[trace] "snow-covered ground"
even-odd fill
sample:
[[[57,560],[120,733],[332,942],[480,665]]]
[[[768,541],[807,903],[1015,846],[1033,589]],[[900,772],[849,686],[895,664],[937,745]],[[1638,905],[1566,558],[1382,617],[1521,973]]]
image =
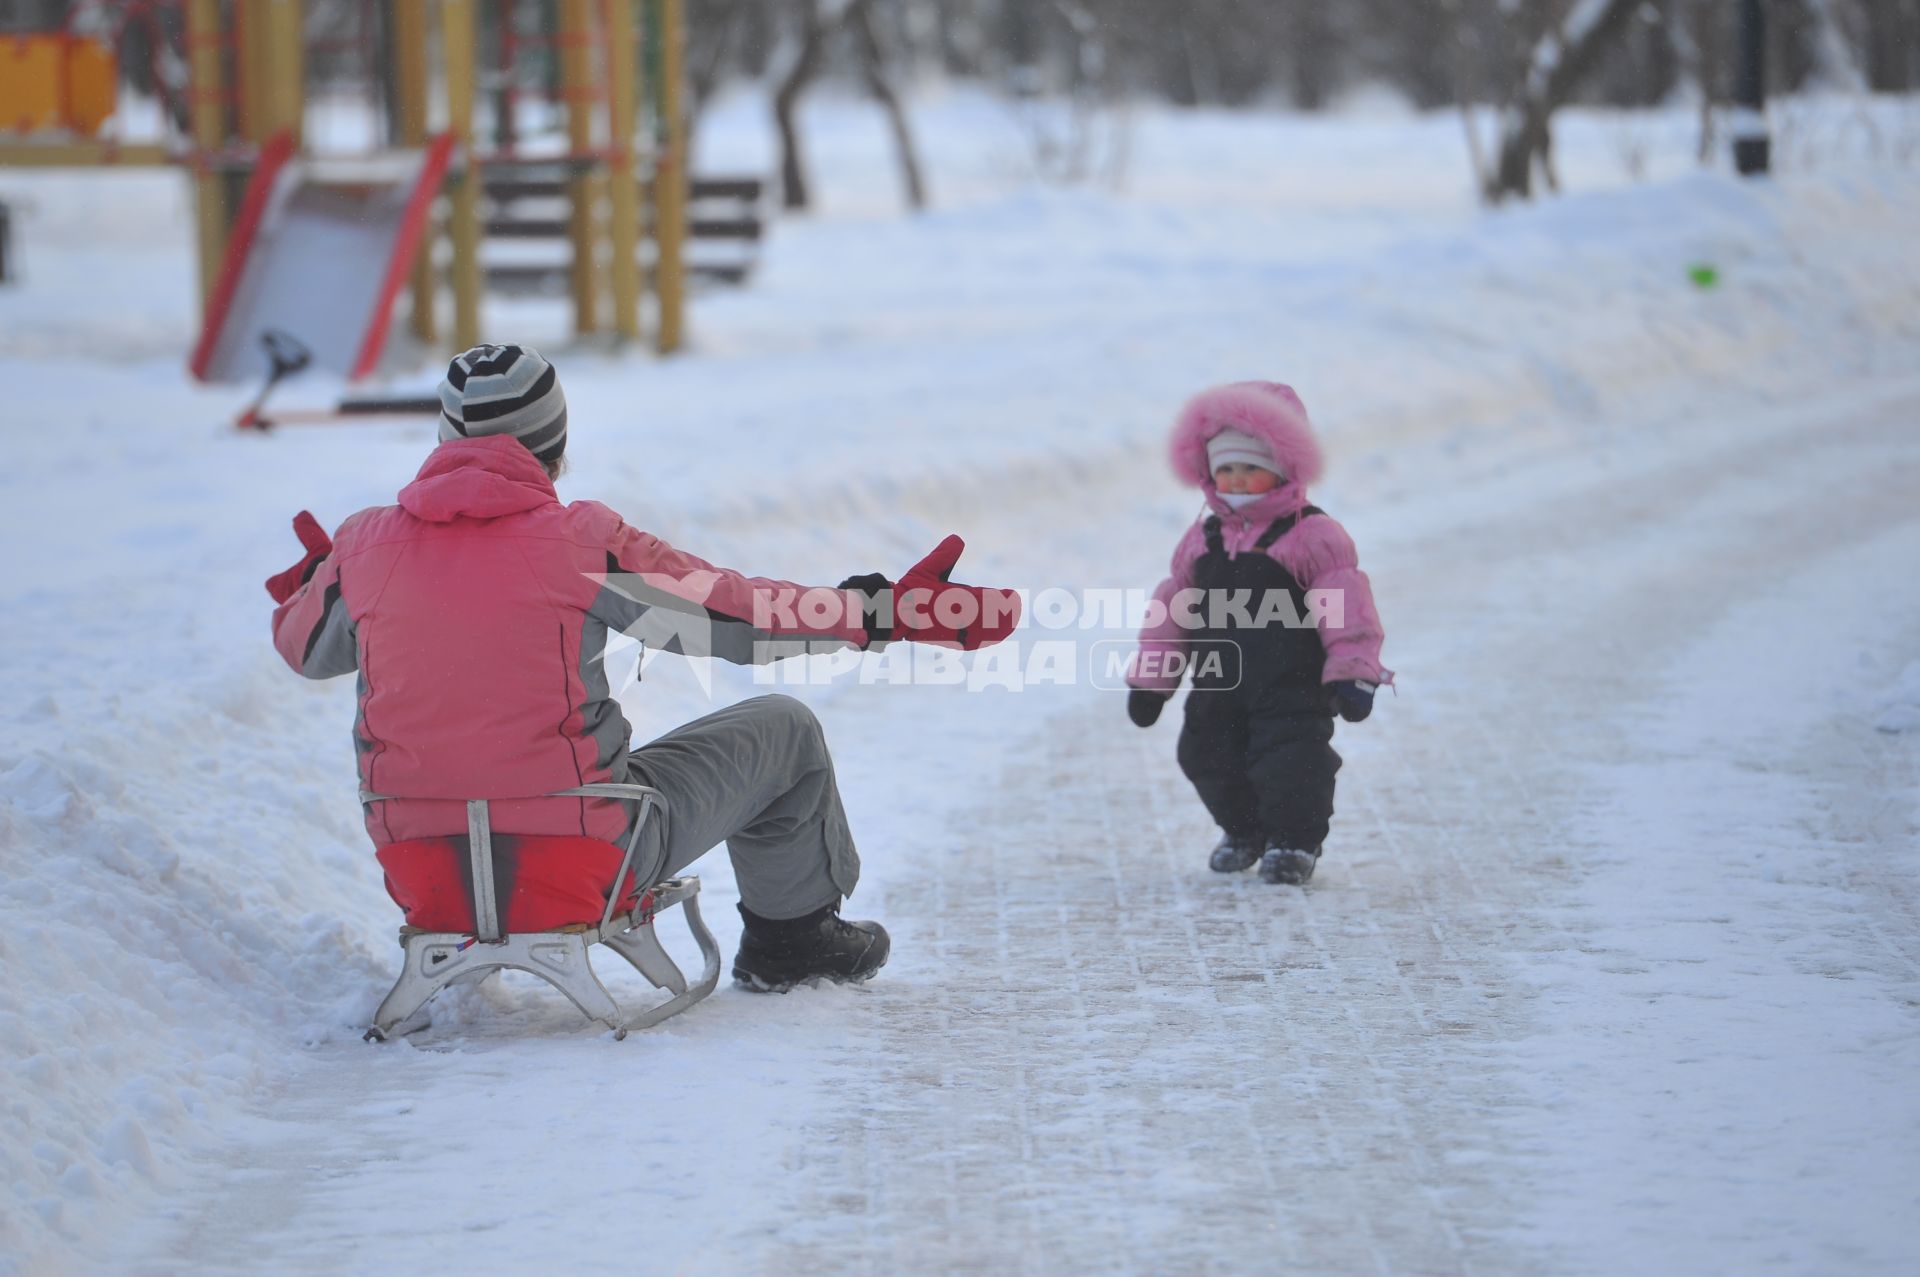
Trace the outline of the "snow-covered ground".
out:
[[[799,689],[825,720],[868,869],[849,911],[892,928],[896,957],[872,985],[761,998],[728,988],[667,1027],[614,1044],[546,989],[507,980],[447,1001],[428,1031],[376,1050],[357,1035],[393,972],[395,915],[357,822],[346,684],[304,685],[269,650],[262,579],[294,556],[286,517],[309,506],[328,523],[392,495],[431,442],[424,425],[230,433],[239,393],[191,388],[179,369],[192,326],[184,185],[167,176],[0,175],[28,277],[0,294],[0,427],[15,462],[0,474],[0,1011],[0,1272],[544,1271],[610,1260],[668,1272],[1911,1272],[1920,1262],[1920,729],[1920,501],[1920,256],[1912,248],[1920,175],[1841,162],[1758,186],[1689,170],[1684,116],[1642,122],[1654,184],[1624,184],[1620,120],[1577,117],[1560,143],[1568,198],[1485,217],[1470,202],[1457,120],[1141,114],[1122,190],[1031,185],[1013,124],[991,103],[955,96],[923,111],[938,207],[898,218],[878,122],[843,103],[820,108],[821,214],[780,223],[754,285],[698,304],[695,352],[669,364],[568,346],[558,308],[498,309],[494,329],[547,344],[574,404],[573,472],[561,485],[712,559],[804,580],[902,568],[949,529],[970,538],[962,576],[1037,590],[1148,587],[1194,507],[1160,463],[1161,433],[1182,395],[1221,378],[1290,379],[1317,413],[1334,463],[1317,498],[1352,529],[1379,593],[1401,691],[1341,738],[1340,813],[1319,878],[1304,895],[1207,873],[1208,824],[1172,762],[1173,722],[1138,733],[1094,686],[889,686],[874,670]],[[701,680],[667,658],[625,697],[643,734],[704,710]],[[738,103],[709,122],[709,166],[760,163],[765,133]],[[701,863],[711,918],[731,951],[733,883],[723,856]],[[715,700],[767,691],[744,671],[717,669]]]

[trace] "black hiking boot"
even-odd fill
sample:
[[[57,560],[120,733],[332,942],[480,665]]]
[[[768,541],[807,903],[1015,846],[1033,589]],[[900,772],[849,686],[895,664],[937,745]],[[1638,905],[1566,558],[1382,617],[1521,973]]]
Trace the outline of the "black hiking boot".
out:
[[[1320,849],[1303,850],[1274,847],[1266,850],[1260,864],[1260,877],[1267,883],[1282,885],[1305,885],[1313,876],[1320,853]]]
[[[1210,853],[1209,866],[1213,871],[1223,873],[1238,873],[1250,868],[1261,859],[1264,840],[1257,837],[1236,839],[1230,835],[1222,839]]]
[[[823,978],[839,983],[866,981],[885,964],[890,952],[890,936],[880,924],[869,921],[849,922],[839,918],[835,904],[789,921],[764,919],[739,906],[745,924],[732,971],[735,981],[758,992],[786,992],[799,983],[810,983]]]

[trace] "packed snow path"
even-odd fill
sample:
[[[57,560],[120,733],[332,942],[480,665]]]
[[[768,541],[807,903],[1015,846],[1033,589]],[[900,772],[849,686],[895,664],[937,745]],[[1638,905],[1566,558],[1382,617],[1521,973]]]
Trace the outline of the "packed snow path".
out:
[[[325,1046],[277,1089],[259,1128],[215,1161],[150,1271],[389,1271],[426,1266],[531,1272],[631,1254],[653,1272],[1341,1272],[1898,1271],[1910,1267],[1920,1139],[1920,958],[1912,739],[1872,730],[1872,688],[1920,649],[1920,603],[1907,578],[1920,553],[1920,386],[1909,381],[1777,407],[1670,405],[1678,415],[1570,438],[1476,473],[1434,451],[1421,482],[1349,484],[1346,500],[1373,508],[1362,550],[1381,590],[1406,691],[1338,740],[1346,756],[1335,836],[1313,888],[1301,894],[1206,872],[1207,827],[1171,761],[1174,722],[1135,732],[1112,694],[994,696],[873,688],[832,697],[828,718],[847,776],[947,768],[938,819],[849,781],[879,890],[854,902],[894,929],[896,959],[870,987],[762,998],[728,990],[663,1031],[618,1045],[581,1028],[554,994],[493,991],[408,1046]],[[1023,495],[966,489],[930,512],[1039,535],[1046,520]],[[1087,507],[1128,511],[1158,478],[1140,469],[1106,471]],[[1118,518],[1100,532],[1151,559],[1161,538]],[[914,695],[937,698],[938,729],[902,736]]]

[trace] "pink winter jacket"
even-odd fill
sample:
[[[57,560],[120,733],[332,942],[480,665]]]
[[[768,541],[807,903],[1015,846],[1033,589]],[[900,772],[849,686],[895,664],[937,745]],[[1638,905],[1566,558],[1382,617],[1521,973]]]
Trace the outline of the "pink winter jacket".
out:
[[[1129,686],[1172,694],[1181,682],[1178,663],[1167,659],[1185,648],[1187,636],[1169,605],[1179,591],[1191,588],[1195,562],[1206,552],[1204,527],[1209,515],[1220,517],[1223,546],[1231,555],[1249,551],[1274,521],[1309,505],[1306,488],[1320,476],[1324,464],[1303,405],[1291,388],[1277,383],[1243,382],[1203,391],[1186,405],[1176,422],[1169,447],[1175,474],[1204,493],[1209,513],[1200,516],[1176,545],[1169,575],[1154,591],[1155,614],[1140,634],[1140,648],[1127,675]],[[1379,663],[1384,634],[1367,575],[1359,568],[1355,544],[1340,524],[1327,515],[1305,517],[1266,551],[1306,589],[1342,591],[1342,625],[1320,627],[1326,654],[1322,683],[1350,680],[1391,683],[1394,675]],[[1231,427],[1263,440],[1274,454],[1285,480],[1280,487],[1235,511],[1218,494],[1207,462],[1206,441]]]
[[[609,688],[603,658],[608,630],[622,630],[661,650],[753,663],[867,643],[857,615],[824,629],[807,629],[793,600],[807,587],[721,569],[632,527],[599,502],[561,504],[543,467],[519,442],[503,436],[452,440],[437,447],[394,505],[365,510],[345,520],[311,579],[272,614],[275,647],[294,670],[313,679],[360,671],[355,742],[363,788],[401,800],[369,804],[366,825],[376,845],[466,830],[464,799],[496,799],[492,822],[503,831],[619,838],[630,814],[618,801],[538,797],[595,781],[624,780],[630,728]]]

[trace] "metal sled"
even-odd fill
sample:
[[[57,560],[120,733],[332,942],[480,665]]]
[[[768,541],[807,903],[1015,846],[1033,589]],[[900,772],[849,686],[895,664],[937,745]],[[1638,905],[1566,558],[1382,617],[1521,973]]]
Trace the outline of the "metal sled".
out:
[[[616,1039],[657,1024],[710,995],[719,984],[721,953],[698,908],[699,880],[691,875],[655,882],[663,865],[657,861],[629,879],[642,830],[650,817],[666,819],[665,803],[658,791],[643,785],[603,782],[555,793],[551,797],[596,797],[638,802],[639,811],[616,873],[605,889],[605,905],[597,923],[575,923],[550,929],[507,932],[502,914],[499,843],[527,844],[537,851],[541,843],[590,841],[494,836],[487,799],[467,801],[468,833],[464,839],[417,840],[455,847],[464,842],[466,886],[470,889],[473,932],[401,928],[404,967],[364,1036],[371,1042],[382,1041],[444,988],[506,968],[527,971],[560,989],[587,1017],[611,1028]],[[672,994],[665,1002],[626,1017],[593,971],[587,955],[594,944],[603,944],[635,967],[653,986]],[[652,930],[657,913],[679,904],[705,963],[700,980],[691,986]],[[363,804],[389,800],[390,796],[362,793]],[[598,844],[611,853],[613,844]]]

